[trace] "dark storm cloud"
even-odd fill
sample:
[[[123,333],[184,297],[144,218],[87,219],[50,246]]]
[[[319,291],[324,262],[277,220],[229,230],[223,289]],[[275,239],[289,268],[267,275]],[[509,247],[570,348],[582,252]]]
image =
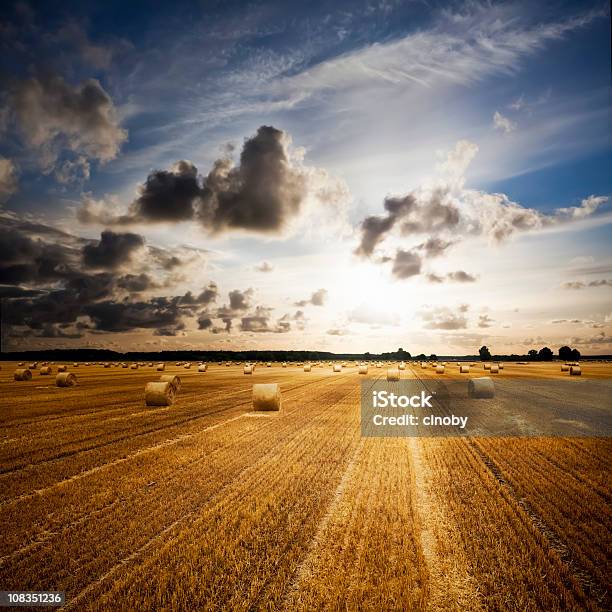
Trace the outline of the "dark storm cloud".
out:
[[[203,330],[209,329],[213,326],[213,322],[211,318],[209,316],[207,312],[201,314],[198,318],[197,323],[198,321],[198,329]]]
[[[96,244],[86,245],[83,249],[83,262],[87,267],[92,268],[114,270],[130,262],[131,258],[135,251],[144,247],[145,242],[143,237],[137,234],[131,233],[115,233],[109,230],[106,230],[101,233],[100,241]]]
[[[159,287],[147,273],[142,273],[140,274],[127,274],[117,279],[117,287],[124,289],[129,292],[134,293],[142,292]]]
[[[286,226],[287,222],[298,214],[307,192],[306,180],[302,173],[292,165],[288,152],[289,138],[286,133],[271,126],[261,126],[255,136],[246,140],[241,153],[239,166],[233,166],[229,160],[218,160],[205,180],[199,210],[199,216],[204,225],[216,233],[231,229],[242,229],[266,233],[278,233]]]
[[[304,170],[293,162],[289,154],[290,138],[285,132],[270,126],[261,126],[254,136],[245,140],[238,165],[226,158],[217,160],[206,177],[199,176],[197,168],[190,161],[180,160],[169,170],[157,170],[149,175],[136,200],[130,205],[128,215],[114,216],[108,212],[97,212],[87,201],[78,213],[78,219],[85,223],[94,222],[109,224],[176,222],[198,219],[212,235],[234,230],[273,234],[281,232],[299,213],[308,192],[308,182]]]
[[[429,258],[438,257],[444,254],[448,248],[452,246],[454,242],[444,240],[438,237],[430,237],[428,240],[417,247],[422,250],[425,258]]]
[[[132,203],[127,220],[141,220],[145,222],[163,222],[170,221],[175,222],[189,220],[194,217],[194,204],[201,194],[201,189],[198,179],[197,169],[190,161],[182,160],[176,163],[171,170],[157,170],[151,173],[141,188],[139,197]]]
[[[309,305],[320,306],[324,306],[327,300],[328,296],[328,292],[324,287],[312,293],[309,299],[297,301],[293,304],[298,307],[303,307]]]

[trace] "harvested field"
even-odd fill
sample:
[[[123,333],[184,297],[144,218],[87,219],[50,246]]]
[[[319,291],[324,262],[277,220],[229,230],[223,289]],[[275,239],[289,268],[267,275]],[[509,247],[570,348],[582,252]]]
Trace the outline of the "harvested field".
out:
[[[65,590],[68,610],[222,609],[227,610],[604,610],[610,607],[612,441],[608,438],[404,438],[362,437],[359,389],[386,378],[387,366],[359,375],[359,364],[348,363],[337,373],[326,363],[305,373],[303,364],[272,364],[244,377],[242,364],[209,364],[206,374],[167,362],[163,374],[180,376],[181,387],[172,406],[145,406],[145,384],[159,380],[158,363],[132,368],[79,365],[76,387],[56,387],[53,378],[36,376],[30,381],[14,381],[15,363],[5,363],[0,372],[2,400],[0,447],[0,583],[2,590]],[[556,364],[505,365],[495,376],[495,386],[509,394],[509,379],[571,378]],[[428,381],[460,380],[488,375],[480,362],[463,375],[456,364],[447,362],[443,373],[408,362],[400,379],[413,378],[426,388]],[[281,411],[253,412],[253,384],[279,384],[282,395]],[[589,380],[608,380],[612,374],[610,363],[582,363],[582,375],[570,379],[582,391]]]

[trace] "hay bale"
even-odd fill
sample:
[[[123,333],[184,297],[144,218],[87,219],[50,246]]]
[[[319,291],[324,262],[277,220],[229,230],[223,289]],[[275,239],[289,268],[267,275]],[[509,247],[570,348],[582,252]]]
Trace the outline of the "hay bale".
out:
[[[480,377],[471,379],[468,382],[468,397],[476,399],[480,399],[493,398],[495,393],[493,380],[489,377]]]
[[[441,364],[438,364],[436,368],[436,373],[439,374],[443,374],[445,371],[445,365]]]
[[[285,362],[284,362],[281,364],[283,368],[286,368],[287,367],[287,363]]]
[[[304,364],[303,371],[306,372],[311,372],[311,365],[307,364],[305,366]]]
[[[405,366],[406,367],[404,362],[400,362],[398,366],[398,369],[401,370],[405,370]]]
[[[206,364],[202,364],[198,366],[198,372],[206,372],[207,370],[207,366]]]
[[[504,369],[504,365],[500,363],[498,365],[497,363],[499,370],[503,370]]]
[[[16,365],[18,365],[18,367],[24,367],[25,365],[25,363],[24,362],[20,362]]]
[[[499,366],[495,364],[494,364],[489,367],[490,373],[495,373],[495,374],[499,373]]]
[[[111,366],[111,364],[109,363],[105,363],[103,367],[106,368],[110,368]]]
[[[56,375],[56,386],[61,387],[69,387],[73,386],[77,384],[77,379],[75,374],[70,372],[62,372]]]
[[[280,388],[278,384],[273,383],[271,384],[257,384],[253,385],[252,399],[253,405],[253,409],[257,411],[280,411],[282,405]]]
[[[32,370],[33,369],[37,369],[38,367],[38,362],[33,362],[28,365],[28,369]]]
[[[79,363],[75,362],[73,364],[73,368],[77,368],[79,367]]]
[[[134,363],[130,365],[130,369],[137,370],[139,368],[138,364]]]
[[[50,375],[52,372],[52,368],[49,366],[44,366],[40,368],[39,373],[41,375]]]
[[[253,371],[253,367],[250,365],[245,365],[243,369],[243,373],[246,375],[252,375]]]
[[[67,370],[67,366],[65,365],[59,365],[57,369],[59,373],[60,372],[66,372]]]
[[[421,367],[422,369],[426,369],[427,367],[427,363],[425,362],[421,362]]]
[[[184,369],[190,369],[192,364],[191,363],[188,363],[184,364]]]
[[[172,384],[175,388],[177,392],[180,390],[181,386],[181,380],[178,376],[171,374],[167,374],[169,375],[162,375],[159,380],[159,382],[168,382]]]
[[[389,368],[387,369],[386,380],[389,381],[399,381],[400,379],[400,372],[398,368]]]
[[[469,373],[470,369],[470,366],[468,365],[461,365],[460,368],[460,373]]]
[[[177,389],[171,382],[163,382],[150,382],[145,385],[145,406],[169,406],[173,404],[175,400]]]
[[[266,365],[267,368],[271,368],[272,367],[272,363],[270,362],[269,361]]]
[[[580,376],[581,374],[581,367],[576,365],[577,366],[570,366],[570,375],[576,375]]]
[[[14,380],[17,381],[28,381],[32,379],[32,373],[29,369],[25,368],[19,368],[15,370],[14,375]]]
[[[122,362],[121,367],[126,369],[128,368],[128,364],[127,363],[123,363]]]
[[[358,373],[361,375],[367,375],[368,373],[368,366],[366,365],[361,365],[359,368]]]
[[[333,371],[334,373],[338,373],[342,371],[341,365],[339,364],[335,364],[333,367]]]
[[[563,365],[561,365],[561,372],[569,372],[570,368],[571,367],[567,364]]]
[[[165,371],[165,363],[158,363],[156,367],[156,370],[159,371]]]
[[[483,366],[485,370],[490,370],[491,368],[491,364],[489,363],[485,363]]]

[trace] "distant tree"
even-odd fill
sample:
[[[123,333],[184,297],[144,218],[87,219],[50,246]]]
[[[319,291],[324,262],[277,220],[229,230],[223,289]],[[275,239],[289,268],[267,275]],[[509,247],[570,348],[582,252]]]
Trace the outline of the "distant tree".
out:
[[[479,350],[479,354],[482,361],[492,360],[491,359],[491,354],[487,346],[483,345]]]
[[[551,361],[553,358],[553,353],[551,349],[547,347],[543,347],[539,352],[538,354],[538,358],[543,361]]]
[[[533,349],[532,349],[528,351],[528,356],[533,360],[537,359],[538,354],[537,350]]]
[[[568,346],[563,346],[559,348],[558,353],[560,359],[562,360],[566,360],[566,361],[572,358],[572,349]]]
[[[435,361],[436,359],[437,361],[437,355],[435,354],[431,354],[430,357],[430,359]]]
[[[426,355],[422,353],[418,355],[417,354],[416,359],[422,360],[426,359]]]
[[[577,349],[575,348],[571,350],[571,354],[570,358],[573,360],[579,360],[581,356],[581,355],[580,351]]]

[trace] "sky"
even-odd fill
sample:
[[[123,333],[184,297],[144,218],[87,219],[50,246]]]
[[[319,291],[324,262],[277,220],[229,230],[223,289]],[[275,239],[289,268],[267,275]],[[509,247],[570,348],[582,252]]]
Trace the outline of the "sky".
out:
[[[0,286],[3,350],[93,347],[120,350],[221,349],[280,349],[379,352],[404,348],[412,353],[473,354],[485,343],[493,353],[524,353],[531,348],[570,346],[590,355],[612,353],[612,244],[610,237],[612,179],[610,13],[606,2],[443,2],[390,0],[286,2],[16,2],[0,15]]]

